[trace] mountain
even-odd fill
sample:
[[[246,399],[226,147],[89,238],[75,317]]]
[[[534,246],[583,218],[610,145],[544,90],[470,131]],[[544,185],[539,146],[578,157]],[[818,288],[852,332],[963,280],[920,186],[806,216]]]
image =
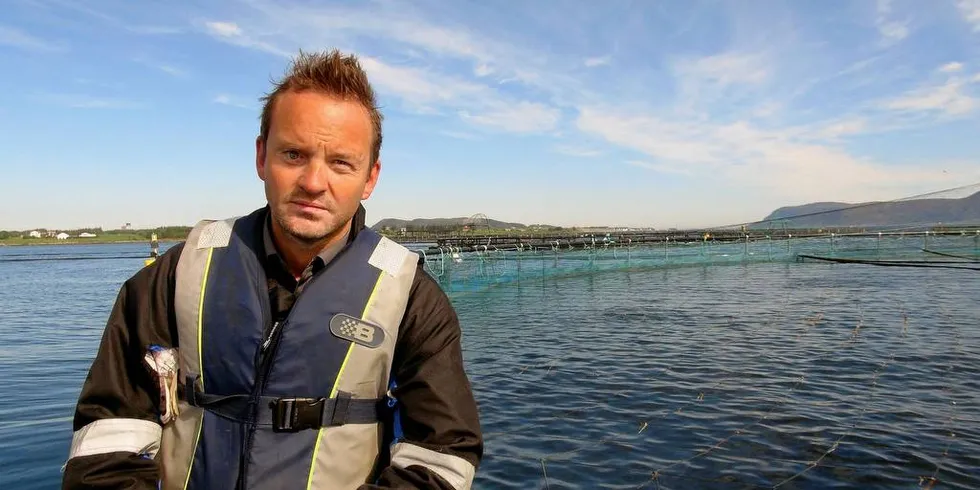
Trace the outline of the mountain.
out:
[[[476,228],[482,228],[488,226],[495,229],[518,228],[526,228],[526,225],[519,223],[511,223],[490,219],[485,220],[468,217],[459,217],[455,218],[418,218],[410,220],[391,218],[385,218],[370,227],[376,231],[386,228],[397,230],[404,228],[411,230],[433,230],[451,228],[460,228],[466,225]]]
[[[865,227],[922,224],[969,224],[980,223],[980,191],[967,197],[955,199],[924,199],[890,202],[874,202],[855,204],[832,202],[822,202],[779,208],[766,217],[763,221],[779,220],[770,225],[782,227],[784,222],[787,227],[798,228],[858,226]],[[771,223],[761,223],[758,225],[768,227]]]

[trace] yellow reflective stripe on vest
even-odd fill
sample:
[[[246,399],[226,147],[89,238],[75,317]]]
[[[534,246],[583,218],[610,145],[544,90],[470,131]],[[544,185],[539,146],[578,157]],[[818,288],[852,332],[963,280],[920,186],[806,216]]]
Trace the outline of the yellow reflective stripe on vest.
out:
[[[125,418],[110,418],[95,421],[86,425],[74,433],[68,459],[85,456],[115,452],[129,452],[139,454],[147,454],[154,458],[159,449],[162,429],[158,423],[141,419]]]
[[[315,471],[317,459],[323,438],[323,433],[326,428],[320,428],[317,435],[317,440],[311,461],[307,484],[307,490],[313,489],[313,479]],[[336,398],[340,381],[350,358],[355,344],[352,342],[347,351],[343,362],[339,370],[330,394],[330,398]],[[375,284],[362,312],[361,318],[366,318],[371,307],[374,302],[380,285],[382,281],[382,276],[380,272]]]
[[[202,389],[204,383],[202,350],[198,348],[203,340],[203,305],[214,248],[226,246],[230,239],[234,219],[218,221],[203,220],[196,225],[188,235],[177,266],[177,285],[175,293],[175,310],[177,317],[181,383],[185,376],[199,375],[198,382]],[[161,448],[161,470],[162,488],[168,490],[183,490],[188,487],[203,426],[204,411],[179,399],[179,415],[164,427]]]
[[[354,398],[383,398],[387,391],[398,332],[418,266],[419,256],[396,242],[382,238],[367,262],[377,269],[378,279],[361,315],[362,320],[381,327],[386,333],[380,346],[372,348],[357,344],[351,344],[342,372],[338,375],[333,392],[341,391],[351,393]],[[324,428],[319,432],[316,453],[307,486],[308,490],[321,490],[347,488],[356,488],[369,480],[374,470],[381,450],[383,426],[376,424],[350,424]]]
[[[475,468],[471,463],[460,457],[434,451],[412,444],[401,442],[393,445],[391,452],[391,466],[402,468],[418,465],[422,466],[437,474],[449,483],[457,490],[470,490],[475,473]]]

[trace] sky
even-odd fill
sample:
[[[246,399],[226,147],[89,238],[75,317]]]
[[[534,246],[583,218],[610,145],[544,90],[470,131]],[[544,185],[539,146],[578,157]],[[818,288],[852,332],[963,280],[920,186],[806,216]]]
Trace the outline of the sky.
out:
[[[191,225],[200,220],[243,215],[265,204],[262,184],[254,170],[254,145],[262,97],[299,51],[334,49],[357,55],[377,91],[385,119],[381,177],[373,195],[365,203],[369,225],[383,218],[454,217],[481,213],[497,220],[565,226],[709,227],[760,220],[777,207],[819,201],[859,202],[894,199],[980,182],[980,0],[726,1],[431,1],[301,2],[262,0],[199,2],[8,0],[0,18],[0,229],[8,229]]]

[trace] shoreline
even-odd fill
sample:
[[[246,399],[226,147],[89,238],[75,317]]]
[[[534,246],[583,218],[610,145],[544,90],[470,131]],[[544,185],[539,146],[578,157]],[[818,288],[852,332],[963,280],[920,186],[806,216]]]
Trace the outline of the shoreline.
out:
[[[114,240],[110,241],[102,240],[93,241],[88,239],[66,239],[68,240],[46,241],[38,242],[21,240],[16,243],[8,243],[4,241],[0,241],[0,247],[16,247],[39,246],[54,246],[77,245],[100,245],[123,244],[145,243],[149,248],[151,241],[146,239],[138,240]],[[158,239],[156,243],[160,244],[179,243],[184,239]]]

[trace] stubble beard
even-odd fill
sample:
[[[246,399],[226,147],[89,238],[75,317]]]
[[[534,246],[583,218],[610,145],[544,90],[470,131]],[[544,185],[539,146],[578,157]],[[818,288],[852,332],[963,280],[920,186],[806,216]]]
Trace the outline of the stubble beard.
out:
[[[333,212],[328,211],[328,217],[326,221],[318,223],[304,220],[305,222],[296,227],[290,223],[290,219],[285,210],[289,204],[283,204],[283,212],[276,214],[275,218],[280,227],[291,240],[305,247],[312,247],[320,245],[324,240],[343,226],[349,220]],[[298,215],[296,219],[302,219]]]

